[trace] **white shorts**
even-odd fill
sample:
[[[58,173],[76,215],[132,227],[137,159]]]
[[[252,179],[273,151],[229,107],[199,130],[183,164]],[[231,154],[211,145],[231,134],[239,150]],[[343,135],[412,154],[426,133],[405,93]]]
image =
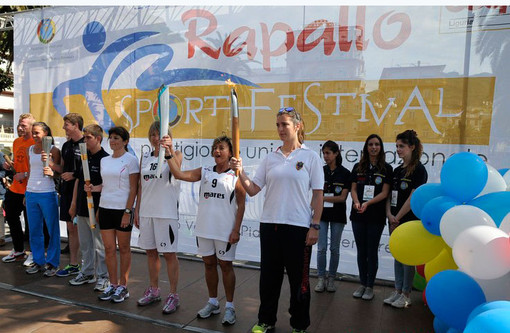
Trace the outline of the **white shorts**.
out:
[[[198,246],[197,253],[202,256],[210,256],[215,254],[218,259],[225,261],[232,261],[235,259],[235,255],[237,244],[231,244],[228,242],[212,239],[200,237],[196,237]]]
[[[147,250],[154,249],[161,253],[170,253],[177,252],[178,244],[178,219],[158,218],[139,217],[139,228],[140,232],[138,240],[138,246],[143,249]]]

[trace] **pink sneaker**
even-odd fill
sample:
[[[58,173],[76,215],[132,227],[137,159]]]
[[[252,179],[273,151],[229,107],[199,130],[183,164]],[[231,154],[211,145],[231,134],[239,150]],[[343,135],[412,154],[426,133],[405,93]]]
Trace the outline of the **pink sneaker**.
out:
[[[167,298],[165,304],[163,308],[163,313],[166,314],[170,314],[176,311],[180,304],[179,298],[178,294],[176,294],[170,293]]]
[[[143,306],[148,305],[161,300],[160,293],[160,289],[158,288],[148,287],[145,291],[143,297],[140,298],[137,302],[138,306]]]

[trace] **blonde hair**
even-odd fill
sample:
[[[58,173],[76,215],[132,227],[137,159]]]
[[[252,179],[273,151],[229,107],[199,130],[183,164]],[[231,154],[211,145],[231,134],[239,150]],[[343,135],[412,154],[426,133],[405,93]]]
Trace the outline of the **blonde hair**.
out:
[[[35,119],[33,115],[29,113],[22,113],[24,114],[20,114],[19,119],[19,121],[21,121],[25,119],[29,119],[33,121],[31,122],[34,123],[35,121]]]
[[[296,125],[300,125],[300,127],[297,133],[299,143],[301,144],[304,142],[305,138],[305,124],[303,119],[299,113],[298,111],[293,108],[289,108],[285,107],[286,108],[281,108],[277,114],[277,116],[284,114],[289,116],[292,120],[295,126]]]

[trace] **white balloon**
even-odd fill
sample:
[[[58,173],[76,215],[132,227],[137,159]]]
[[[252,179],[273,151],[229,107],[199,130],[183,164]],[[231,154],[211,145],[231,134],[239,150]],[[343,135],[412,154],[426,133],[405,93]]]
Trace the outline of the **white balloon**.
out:
[[[510,213],[506,215],[502,221],[499,227],[500,229],[508,234],[510,234]]]
[[[510,272],[510,242],[509,237],[506,233],[499,229],[494,227],[482,225],[469,228],[465,230],[457,237],[452,248],[453,258],[460,269],[475,278],[484,279],[495,279],[503,276]]]
[[[502,300],[510,300],[510,273],[496,279],[479,279],[475,278],[475,279],[482,289],[486,297],[487,302]]]
[[[443,239],[449,246],[453,248],[454,241],[460,233],[469,228],[474,226],[483,225],[494,227],[496,227],[496,225],[492,218],[484,211],[477,207],[469,205],[458,205],[447,210],[443,215],[440,222],[440,232]]]
[[[509,170],[503,175],[503,179],[505,180],[507,187],[507,191],[510,191],[510,170]]]
[[[488,177],[486,185],[483,189],[477,196],[478,197],[482,196],[489,193],[497,192],[506,191],[508,186],[505,180],[501,174],[493,167],[486,163],[488,170]]]

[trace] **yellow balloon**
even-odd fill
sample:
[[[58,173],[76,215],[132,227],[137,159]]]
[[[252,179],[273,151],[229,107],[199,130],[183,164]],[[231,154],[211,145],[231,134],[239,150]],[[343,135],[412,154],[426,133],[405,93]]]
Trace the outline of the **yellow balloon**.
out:
[[[452,249],[446,245],[445,247],[436,258],[425,264],[425,270],[424,268],[425,276],[426,280],[428,281],[436,274],[442,271],[451,269],[452,270],[457,270],[458,268],[453,258],[452,253]]]
[[[444,247],[445,244],[442,237],[434,235],[428,232],[420,221],[410,221],[401,225],[394,230],[390,237],[389,244],[390,250],[395,259],[404,264],[409,265],[419,265],[427,263],[436,257]]]

